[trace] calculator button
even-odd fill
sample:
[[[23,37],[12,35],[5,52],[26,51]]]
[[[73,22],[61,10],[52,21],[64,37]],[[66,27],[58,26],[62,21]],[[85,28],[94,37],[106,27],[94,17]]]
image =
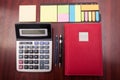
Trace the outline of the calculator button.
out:
[[[28,50],[24,50],[24,53],[28,53],[30,51]]]
[[[29,69],[33,69],[33,65],[29,65]]]
[[[46,46],[43,48],[48,49],[49,49],[49,46]]]
[[[40,46],[40,49],[44,49],[44,46]]]
[[[23,59],[23,55],[19,55],[19,59]]]
[[[29,64],[33,64],[33,60],[29,60]]]
[[[49,45],[49,42],[44,42],[45,45]]]
[[[28,47],[31,49],[34,47],[32,46]]]
[[[44,53],[49,53],[49,50],[44,50]]]
[[[38,64],[38,60],[34,60],[33,62],[34,64]]]
[[[29,47],[30,46],[25,46],[25,49],[28,49]]]
[[[32,59],[33,59],[33,55],[29,55],[29,58]]]
[[[34,46],[35,49],[38,49],[40,47],[38,46]]]
[[[37,59],[38,59],[38,55],[34,55],[34,58]]]
[[[44,53],[44,50],[40,50],[40,53]]]
[[[19,60],[19,64],[23,64],[23,60]]]
[[[49,59],[49,55],[45,55],[44,57],[45,59]]]
[[[24,69],[28,69],[30,67],[28,65],[24,65]]]
[[[23,53],[23,50],[19,50],[19,53]]]
[[[24,55],[24,58],[27,59],[28,59],[28,55]]]
[[[23,49],[23,46],[19,46],[19,49]]]
[[[39,42],[34,42],[34,45],[39,45]]]
[[[19,69],[23,69],[23,65],[19,65]]]
[[[33,53],[33,50],[29,50],[29,53]]]
[[[40,55],[40,59],[44,59],[44,55]]]
[[[41,62],[40,67],[40,69],[44,69],[44,63],[42,64]]]
[[[38,50],[33,50],[33,53],[38,53]]]
[[[45,69],[49,69],[49,66],[44,66]]]
[[[40,42],[40,45],[44,45],[44,42]]]
[[[44,60],[40,60],[40,64],[44,64]]]
[[[28,60],[24,60],[24,64],[28,64]]]
[[[38,69],[38,65],[34,65],[33,67],[34,69]]]
[[[45,60],[44,62],[45,64],[49,64],[49,60]]]

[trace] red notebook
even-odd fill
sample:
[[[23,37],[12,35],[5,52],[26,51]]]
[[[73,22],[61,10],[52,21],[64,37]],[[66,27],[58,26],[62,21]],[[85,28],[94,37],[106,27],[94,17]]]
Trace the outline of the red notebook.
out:
[[[65,75],[73,75],[90,76],[103,76],[103,72],[102,55],[102,41],[101,36],[102,38],[101,31],[101,24],[99,23],[91,23],[87,24],[89,23],[84,24],[80,23],[82,24],[77,23],[73,24],[75,23],[66,23],[64,29],[65,27]]]

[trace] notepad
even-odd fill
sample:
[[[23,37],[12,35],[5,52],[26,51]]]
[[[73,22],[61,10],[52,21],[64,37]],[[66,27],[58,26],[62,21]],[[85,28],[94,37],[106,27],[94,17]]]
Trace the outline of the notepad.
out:
[[[20,5],[19,8],[19,22],[35,22],[36,20],[36,5]]]
[[[93,23],[89,24],[89,23],[84,24],[76,23],[78,24],[74,23],[66,23],[64,27],[64,35],[65,39],[64,39],[65,44],[64,48],[65,46],[65,75],[68,76],[103,76],[103,71],[102,54],[102,39],[101,28],[101,24],[99,23]]]
[[[57,5],[41,5],[40,8],[40,22],[57,22]]]

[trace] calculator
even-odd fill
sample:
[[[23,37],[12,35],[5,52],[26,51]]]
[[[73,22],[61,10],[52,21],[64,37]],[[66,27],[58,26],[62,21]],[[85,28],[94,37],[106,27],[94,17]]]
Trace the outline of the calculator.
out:
[[[32,23],[17,23],[16,25],[15,23],[16,37],[16,65],[17,71],[22,72],[50,72],[52,68],[52,37],[51,33],[52,33],[51,25],[49,24]]]

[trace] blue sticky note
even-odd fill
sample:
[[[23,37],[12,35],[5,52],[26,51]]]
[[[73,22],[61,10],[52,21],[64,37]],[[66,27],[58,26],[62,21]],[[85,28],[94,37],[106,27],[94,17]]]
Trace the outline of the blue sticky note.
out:
[[[97,11],[95,12],[96,16],[96,22],[99,22],[100,20],[100,15],[99,11]]]
[[[70,22],[75,22],[75,5],[70,5]]]

